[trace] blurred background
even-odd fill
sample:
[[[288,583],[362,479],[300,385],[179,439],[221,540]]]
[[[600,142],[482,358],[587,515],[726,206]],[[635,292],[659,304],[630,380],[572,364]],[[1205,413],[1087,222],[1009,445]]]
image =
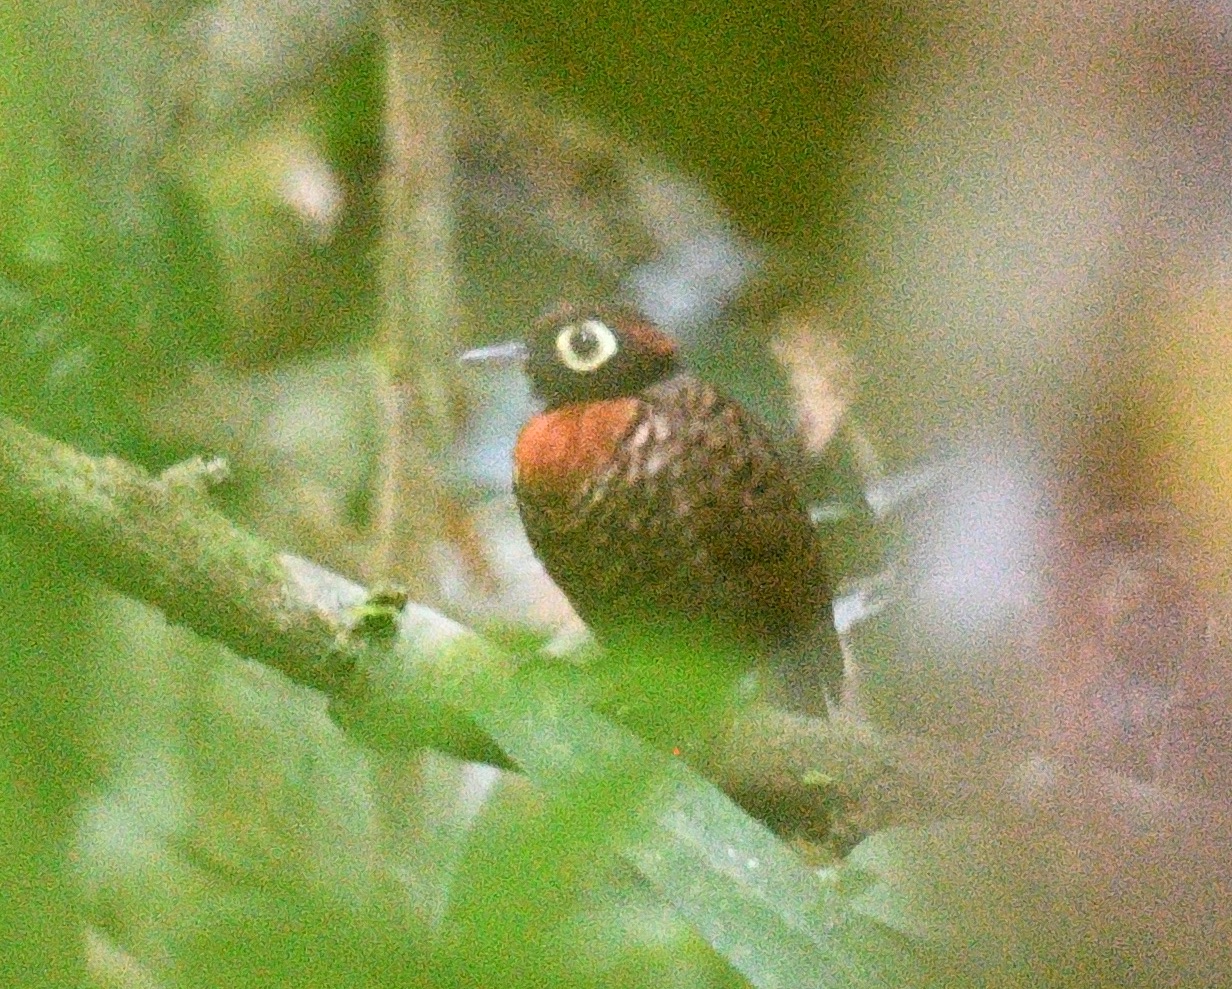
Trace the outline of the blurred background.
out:
[[[870,725],[926,759],[946,753],[937,791],[958,794],[952,819],[876,833],[861,865],[895,890],[878,907],[887,923],[1026,985],[1211,985],[1232,982],[1232,682],[1225,560],[1232,542],[1232,71],[1229,8],[1217,2],[824,4],[436,3],[354,0],[17,2],[0,12],[0,409],[62,441],[159,470],[198,452],[226,456],[233,476],[214,496],[227,515],[279,545],[365,582],[400,581],[417,600],[498,635],[542,638],[581,630],[521,540],[509,490],[509,449],[532,404],[520,376],[458,367],[462,349],[512,337],[559,298],[621,298],[637,303],[684,341],[693,367],[753,408],[809,471],[810,496],[878,531],[874,539],[833,523],[835,553],[852,585],[888,564],[897,579],[892,603],[849,633],[857,707]],[[741,984],[686,923],[636,884],[580,885],[534,937],[511,945],[501,917],[518,901],[477,847],[517,843],[534,801],[515,784],[491,780],[442,756],[376,758],[343,739],[318,698],[61,569],[5,527],[0,539],[2,653],[0,923],[5,984],[204,985],[431,984],[496,977],[518,963],[566,984]],[[444,924],[450,962],[425,963]],[[1031,811],[1005,819],[1005,787]],[[994,788],[1000,817],[979,802]]]

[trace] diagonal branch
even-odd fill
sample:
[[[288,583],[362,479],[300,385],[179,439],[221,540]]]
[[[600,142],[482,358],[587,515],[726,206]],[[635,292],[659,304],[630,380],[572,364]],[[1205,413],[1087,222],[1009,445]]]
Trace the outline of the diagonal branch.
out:
[[[462,758],[509,765],[498,746],[459,709],[413,700],[455,694],[458,683],[503,687],[516,672],[516,662],[475,634],[425,607],[407,605],[400,623],[401,639],[414,656],[412,675],[419,686],[390,699],[352,676],[363,649],[345,635],[367,593],[361,586],[312,563],[279,551],[214,510],[202,492],[203,468],[176,469],[157,477],[116,458],[95,458],[35,432],[8,417],[0,416],[0,515],[13,535],[52,550],[68,567],[161,610],[170,620],[281,672],[297,683],[322,690],[345,706],[348,721],[357,717],[369,724],[383,722],[379,711],[356,714],[356,707],[390,708],[394,745],[429,745]],[[885,778],[885,752],[835,725],[763,711],[739,725],[731,752],[707,767],[727,791],[789,811],[795,823],[825,823],[828,795],[807,777]],[[850,774],[853,763],[865,768]]]
[[[185,470],[155,478],[136,466],[114,458],[95,458],[41,435],[7,417],[0,417],[0,508],[18,537],[39,541],[76,570],[163,611],[168,619],[277,669],[299,683],[327,690],[336,688],[349,665],[349,657],[336,647],[339,612],[307,596],[282,557],[257,537],[237,527],[209,505]]]

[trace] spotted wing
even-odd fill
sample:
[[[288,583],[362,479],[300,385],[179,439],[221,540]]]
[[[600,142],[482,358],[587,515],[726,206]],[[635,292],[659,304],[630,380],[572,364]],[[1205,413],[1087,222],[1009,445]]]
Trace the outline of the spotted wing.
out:
[[[804,637],[819,621],[825,621],[832,590],[817,536],[797,487],[764,430],[743,408],[707,385],[687,379],[668,392],[668,404],[678,405],[680,474],[687,482],[673,486],[675,516],[696,542],[698,552],[721,578],[725,609],[761,642],[774,646]]]

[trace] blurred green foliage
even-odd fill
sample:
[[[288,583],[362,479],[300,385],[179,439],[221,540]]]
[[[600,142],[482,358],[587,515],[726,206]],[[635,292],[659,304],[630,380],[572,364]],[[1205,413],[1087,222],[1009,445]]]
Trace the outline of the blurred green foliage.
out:
[[[8,5],[0,34],[6,65],[18,67],[6,75],[1,125],[0,194],[5,222],[0,232],[5,407],[95,450],[113,450],[144,458],[152,453],[138,413],[139,401],[211,346],[223,330],[215,246],[203,229],[199,201],[159,159],[166,151],[165,122],[155,118],[157,52],[148,28],[123,9],[107,5]]]
[[[0,517],[0,983],[7,985],[311,986],[775,986],[1072,985],[1077,971],[1111,983],[1117,945],[1079,943],[1041,890],[1082,856],[1042,838],[1021,848],[995,826],[964,821],[874,834],[844,863],[817,873],[668,752],[673,731],[692,737],[729,686],[713,677],[665,713],[658,749],[590,709],[574,678],[534,668],[501,694],[447,697],[491,733],[524,771],[524,777],[360,744],[329,719],[322,699],[60,569]],[[382,305],[377,284],[384,70],[373,8],[366,4],[18,2],[0,9],[0,409],[65,440],[157,468],[208,443],[230,450],[249,482],[228,504],[243,521],[352,563],[361,556],[375,458],[367,352]],[[460,163],[457,262],[468,336],[496,333],[560,290],[611,289],[656,247],[620,194],[663,188],[631,147],[662,151],[717,195],[743,233],[795,253],[786,297],[843,270],[854,170],[851,141],[924,30],[899,9],[791,4],[675,6],[510,3],[438,10],[454,80],[471,157]],[[598,119],[597,131],[536,106],[545,93]],[[540,87],[522,104],[516,79],[483,88],[512,62]]]
[[[470,768],[361,750],[326,717],[321,699],[174,629],[141,607],[80,583],[29,548],[28,535],[4,526],[3,550],[4,828],[4,976],[5,984],[310,985],[478,984],[727,985],[739,977],[668,903],[686,893],[680,882],[667,898],[636,877],[623,855],[652,818],[671,774],[579,706],[566,686],[532,686],[480,714],[532,765],[543,792],[507,776],[464,798]],[[181,454],[182,437],[156,425],[172,393],[211,363],[251,371],[366,340],[375,324],[375,186],[380,160],[381,60],[372,32],[337,24],[349,40],[281,91],[210,77],[183,49],[209,27],[210,9],[68,3],[8,6],[0,16],[0,56],[13,70],[0,83],[0,376],[5,410],[79,446],[157,466]],[[346,209],[312,226],[278,183],[312,168],[337,185]],[[743,937],[783,924],[763,905]],[[729,807],[728,826],[770,840]],[[810,885],[780,848],[793,882]],[[826,967],[800,947],[798,965]],[[776,952],[772,939],[756,948],[763,960]],[[727,909],[713,896],[700,916]]]
[[[658,148],[713,189],[744,231],[759,241],[821,257],[839,251],[853,192],[854,160],[864,128],[907,55],[925,13],[879,4],[801,4],[780,0],[754,5],[631,3],[602,0],[579,12],[569,4],[502,3],[498,13],[478,3],[462,5],[523,42],[513,51],[521,66],[545,92],[604,121],[616,133],[640,145]]]

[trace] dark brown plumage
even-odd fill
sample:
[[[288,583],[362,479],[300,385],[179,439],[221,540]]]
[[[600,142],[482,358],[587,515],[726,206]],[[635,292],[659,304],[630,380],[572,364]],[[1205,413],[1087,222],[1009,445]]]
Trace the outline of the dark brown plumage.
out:
[[[810,641],[827,643],[831,687],[842,673],[830,619],[831,584],[820,544],[796,486],[765,433],[741,406],[681,368],[675,343],[634,311],[563,307],[536,323],[524,342],[525,365],[535,392],[546,407],[523,428],[515,449],[515,495],[526,533],[540,561],[602,644],[668,637],[688,647],[734,647],[761,658]]]

